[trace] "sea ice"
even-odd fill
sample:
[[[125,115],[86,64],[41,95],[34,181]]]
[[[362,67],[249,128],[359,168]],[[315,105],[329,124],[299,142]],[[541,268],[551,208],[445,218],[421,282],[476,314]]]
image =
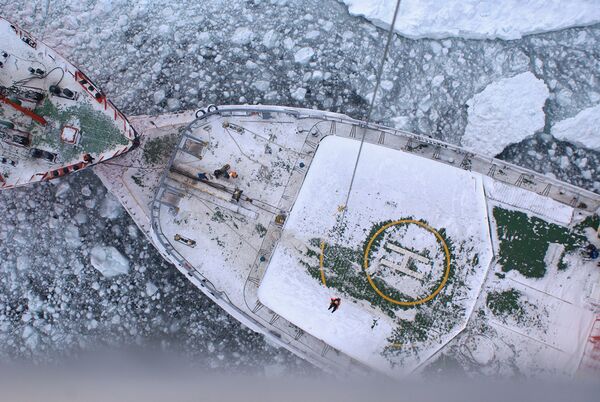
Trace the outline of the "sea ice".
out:
[[[71,224],[67,224],[63,230],[63,236],[65,242],[69,248],[76,248],[82,245],[82,242],[80,236],[79,230],[76,225]]]
[[[297,99],[295,100],[301,101],[305,98],[307,91],[305,88],[299,87],[300,88],[296,88],[291,94],[292,98]]]
[[[294,59],[296,63],[305,64],[307,64],[311,59],[315,53],[314,49],[310,47],[306,47],[299,49],[294,55]]]
[[[468,122],[461,142],[463,146],[474,151],[492,156],[499,154],[509,144],[519,142],[544,127],[545,117],[543,109],[544,104],[549,94],[548,88],[542,80],[538,79],[529,71],[516,76],[491,83],[481,92],[477,94],[467,102],[468,108]]]
[[[153,96],[154,102],[157,105],[165,99],[166,95],[164,90],[162,89],[155,91]]]
[[[518,39],[527,34],[559,30],[568,27],[590,25],[600,21],[600,9],[596,0],[531,0],[527,1],[517,0],[467,0],[457,1],[421,0],[403,0],[400,7],[398,19],[394,27],[397,32],[408,37],[417,38],[428,37],[432,38],[459,37],[480,39],[487,38],[496,38],[509,40]],[[351,14],[365,17],[377,25],[388,28],[393,18],[396,0],[339,0],[347,5]]]
[[[147,282],[145,288],[146,295],[149,297],[152,297],[158,291],[158,287],[153,283],[151,282]]]
[[[241,27],[236,29],[231,39],[231,40],[234,44],[241,45],[245,45],[251,42],[254,36],[253,32],[248,28],[246,27]]]
[[[117,199],[111,194],[107,193],[105,197],[100,206],[99,213],[101,217],[113,220],[117,218],[122,214],[123,208]]]
[[[117,249],[111,246],[110,247],[100,246],[97,245],[92,248],[90,255],[90,259],[92,266],[100,272],[103,276],[108,278],[122,274],[127,274],[129,270],[129,260],[121,254]]]
[[[573,117],[557,122],[551,129],[552,135],[558,139],[575,143],[600,152],[600,105],[595,106],[583,110]]]

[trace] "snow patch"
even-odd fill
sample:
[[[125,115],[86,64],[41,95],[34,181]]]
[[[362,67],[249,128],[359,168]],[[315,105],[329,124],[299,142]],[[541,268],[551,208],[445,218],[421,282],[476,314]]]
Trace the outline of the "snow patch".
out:
[[[543,108],[545,102],[549,94],[549,90],[543,81],[537,78],[529,71],[516,76],[491,83],[481,92],[477,94],[467,102],[468,108],[468,122],[461,142],[463,146],[476,152],[493,156],[497,155],[509,144],[519,142],[544,127],[545,119]]]
[[[328,136],[322,140],[288,219],[282,236],[274,251],[258,291],[259,300],[265,305],[311,335],[323,340],[333,347],[368,365],[389,373],[392,367],[382,353],[389,344],[389,338],[397,324],[395,320],[364,300],[345,295],[340,309],[334,314],[327,310],[329,299],[336,291],[323,285],[320,280],[312,277],[302,263],[310,246],[310,239],[329,239],[339,216],[336,212],[345,199],[346,192],[360,142],[336,136]],[[347,225],[342,242],[345,247],[360,248],[373,225],[405,216],[413,216],[426,221],[434,227],[446,228],[448,236],[458,243],[467,237],[477,247],[478,263],[477,276],[469,279],[469,291],[477,292],[492,256],[481,176],[399,151],[371,144],[365,142],[361,156],[361,164],[370,168],[357,170],[347,215]],[[436,340],[424,347],[418,357],[393,368],[394,374],[400,374],[435,352],[440,343]],[[425,240],[435,242],[434,236],[429,234],[422,238],[416,235],[405,235],[406,242],[411,238],[421,245]],[[459,324],[443,336],[448,339],[460,330]],[[472,308],[476,298],[475,292],[465,306],[466,311]],[[389,207],[390,200],[397,201],[397,206]],[[398,173],[390,176],[385,173],[390,171]],[[318,172],[336,172],[324,175]]]

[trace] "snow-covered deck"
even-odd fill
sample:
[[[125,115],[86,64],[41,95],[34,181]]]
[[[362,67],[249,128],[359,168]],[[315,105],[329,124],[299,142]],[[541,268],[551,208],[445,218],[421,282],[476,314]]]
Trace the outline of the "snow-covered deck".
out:
[[[434,351],[450,352],[482,330],[489,337],[493,317],[480,321],[488,293],[508,288],[518,278],[513,270],[501,278],[484,272],[502,273],[495,259],[490,266],[491,248],[496,254],[499,247],[494,220],[486,221],[494,205],[536,216],[551,216],[551,208],[561,206],[555,222],[571,227],[600,206],[599,196],[505,163],[463,151],[448,144],[375,125],[366,125],[342,115],[282,107],[243,106],[224,107],[195,120],[193,113],[132,119],[145,136],[139,149],[124,156],[118,163],[96,168],[105,184],[115,193],[162,254],[207,295],[243,323],[323,368],[363,370],[365,364],[391,374],[399,374],[434,360]],[[445,237],[451,248],[455,274],[433,302],[423,304],[423,309],[396,309],[395,318],[383,302],[342,293],[353,289],[336,288],[335,268],[328,265],[335,258],[337,234],[331,231],[345,198],[356,149],[364,134],[365,144],[346,215],[349,226],[338,251],[354,253],[374,225],[388,219],[421,219]],[[441,244],[412,224],[383,232],[381,243],[394,246],[373,247],[370,261],[384,259],[401,266],[401,254],[390,252],[395,246],[422,255],[424,259],[406,267],[426,275],[425,258],[431,259],[430,273],[443,271]],[[511,345],[532,344],[540,347],[517,362],[525,367],[538,358],[555,369],[551,354],[557,352],[540,338],[527,337],[527,324],[496,320],[511,334]],[[357,321],[344,323],[350,328],[359,328],[364,336],[373,325],[379,335],[367,351],[359,350],[366,344],[358,335],[353,340],[324,332],[323,322],[312,325],[309,320],[341,320],[347,316]],[[298,316],[287,310],[295,301],[271,299],[258,289],[262,280],[266,290],[278,272],[282,274],[280,288],[300,297],[309,296],[308,291],[317,292],[318,302],[294,307],[308,309]],[[388,265],[371,273],[374,277],[412,297],[423,296],[435,281],[422,288],[406,286],[406,277],[391,273]],[[227,163],[240,175],[236,180],[210,179],[209,184],[197,179],[197,172],[209,173]],[[545,286],[538,280],[519,278],[528,288],[541,287],[553,301],[560,292],[552,284],[559,274],[549,268]],[[580,292],[580,311],[590,309],[586,302],[587,287],[598,278],[589,275],[569,284],[569,292]],[[410,326],[436,315],[458,320],[437,319],[424,339],[411,339],[419,328]],[[319,239],[325,244],[324,255],[329,291],[312,274],[319,268]],[[510,349],[492,341],[492,357],[503,367],[513,363],[502,352]],[[569,335],[560,344],[583,345],[586,329],[582,323],[581,331],[559,332]],[[328,298],[339,291],[344,301],[336,314],[327,313]],[[564,258],[589,273],[591,268],[572,252]],[[578,361],[580,349],[566,349],[570,360]],[[358,263],[348,275],[362,276],[363,270]],[[478,318],[466,321],[474,307]],[[324,157],[313,158],[318,145]],[[303,253],[304,266],[293,259]],[[508,189],[492,186],[500,180]],[[283,228],[277,215],[287,218]],[[494,194],[493,200],[486,198],[487,190]],[[586,313],[574,321],[584,323]],[[404,233],[405,242],[393,237]],[[298,224],[306,233],[292,230]],[[485,236],[491,231],[492,247]],[[478,292],[484,278],[486,290]],[[152,157],[163,146],[160,158]],[[290,266],[277,264],[287,258]],[[389,369],[390,361],[401,367]],[[537,202],[547,198],[557,202]],[[380,354],[387,341],[390,345]]]
[[[360,142],[332,135],[322,140],[312,165],[282,234],[259,290],[259,297],[262,303],[304,330],[354,358],[387,373],[394,371],[402,373],[410,371],[429,357],[465,326],[487,272],[492,256],[486,206],[481,175],[442,164],[401,151],[370,144],[364,144],[346,214],[346,231],[340,236],[334,229],[341,215],[338,206],[344,204]],[[443,228],[456,249],[451,256],[458,270],[471,271],[456,274],[464,279],[469,288],[455,320],[445,333],[433,334],[416,358],[412,358],[414,344],[407,348],[403,345],[391,356],[384,353],[392,344],[393,333],[398,325],[396,315],[414,315],[418,308],[401,309],[391,314],[331,287],[324,286],[320,279],[312,277],[304,266],[311,238],[323,239],[330,248],[339,245],[360,249],[370,236],[372,227],[383,222],[407,218],[424,221],[439,231]],[[416,227],[400,236],[389,236],[394,240],[415,250],[437,249],[434,235],[423,228]],[[427,296],[424,281],[399,275],[403,293],[414,296]],[[329,298],[335,295],[342,296],[342,307],[334,314],[327,310]],[[371,264],[375,265],[395,257],[389,249],[379,261],[372,257]],[[378,274],[383,281],[388,281],[398,273],[386,272]],[[437,260],[431,268],[426,264],[419,268],[425,275],[435,268]],[[478,254],[478,263],[471,266],[466,261]],[[432,281],[440,280],[444,270],[437,270]],[[432,253],[442,266],[445,255]],[[472,250],[459,255],[457,245]],[[417,289],[406,289],[408,281]],[[449,284],[442,294],[454,286]],[[433,240],[434,248],[427,244]],[[336,275],[334,271],[324,275]],[[411,354],[410,362],[405,354]]]

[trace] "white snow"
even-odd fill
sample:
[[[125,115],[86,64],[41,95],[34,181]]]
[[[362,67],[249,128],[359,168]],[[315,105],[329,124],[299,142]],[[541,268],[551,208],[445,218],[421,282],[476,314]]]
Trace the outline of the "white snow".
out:
[[[594,150],[600,151],[600,104],[583,110],[573,117],[560,121],[553,126],[551,130],[552,135],[558,139],[575,143]]]
[[[543,81],[537,78],[530,72],[525,72],[510,78],[505,78],[490,84],[481,92],[477,94],[466,103],[469,107],[468,114],[468,123],[461,141],[463,146],[476,152],[493,156],[497,155],[509,144],[519,142],[544,127],[545,117],[543,106],[549,94],[549,90]]]
[[[547,219],[565,226],[569,225],[572,219],[574,211],[572,207],[536,193],[522,188],[506,184],[486,176],[484,179],[486,194],[489,198],[509,205],[527,212],[535,214]]]
[[[481,39],[487,38],[518,39],[524,35],[563,29],[568,27],[588,25],[600,22],[600,8],[597,0],[451,0],[444,1],[436,0],[402,0],[395,29],[399,34],[415,38],[429,37],[433,38],[458,37]],[[347,5],[351,14],[363,16],[379,26],[389,28],[393,18],[396,0],[339,0]]]
[[[345,295],[339,310],[334,315],[327,311],[328,300],[336,292],[309,275],[298,259],[304,259],[309,238],[320,238],[337,244],[341,241],[330,237],[330,230],[336,225],[338,206],[344,202],[359,145],[358,141],[332,136],[322,140],[291,213],[286,222],[284,233],[274,252],[258,292],[260,302],[307,332],[360,361],[387,372],[391,369],[387,360],[381,354],[397,322],[363,300],[357,300]],[[410,216],[425,220],[434,227],[446,228],[448,236],[456,242],[467,239],[478,250],[479,256],[476,278],[469,278],[470,291],[476,292],[482,282],[492,255],[487,223],[482,181],[480,175],[451,167],[396,150],[365,143],[363,149],[347,211],[348,231],[341,242],[347,247],[360,247],[371,226],[379,222]],[[410,356],[401,367],[394,367],[395,373],[404,372],[439,348],[437,339],[416,357]],[[466,320],[443,335],[444,339],[451,336],[465,324]],[[474,293],[465,307],[467,314],[471,310],[476,298]],[[410,235],[403,238],[410,242]]]
[[[103,276],[108,278],[119,275],[128,273],[129,269],[129,260],[121,254],[117,249],[111,246],[107,247],[97,245],[92,248],[90,255],[90,259],[92,266],[100,272]]]
[[[314,49],[310,47],[306,47],[299,49],[294,55],[294,59],[296,63],[305,64],[307,64],[311,59],[315,53]]]

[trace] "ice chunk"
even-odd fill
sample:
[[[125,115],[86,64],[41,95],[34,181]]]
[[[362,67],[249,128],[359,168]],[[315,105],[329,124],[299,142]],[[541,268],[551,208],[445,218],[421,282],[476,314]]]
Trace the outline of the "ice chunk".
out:
[[[86,185],[81,188],[81,194],[87,197],[91,196],[92,192],[90,186]]]
[[[294,59],[296,63],[305,64],[307,64],[311,59],[315,53],[314,49],[310,47],[304,47],[297,51],[294,55]]]
[[[154,102],[157,105],[165,99],[166,95],[165,91],[161,89],[157,91],[156,91],[153,96]]]
[[[202,32],[197,35],[197,43],[200,45],[206,45],[210,43],[211,41],[211,37],[209,33],[207,32]]]
[[[69,248],[76,248],[81,246],[82,242],[80,237],[79,230],[74,224],[69,224],[64,227],[63,232],[64,239],[66,244]]]
[[[380,85],[383,90],[388,91],[392,90],[393,88],[393,82],[389,80],[383,80]]]
[[[136,226],[134,225],[129,225],[127,228],[127,232],[130,237],[134,239],[137,239],[138,237],[138,230]]]
[[[308,91],[304,88],[300,87],[296,89],[291,93],[292,98],[296,99],[296,100],[300,101],[304,100],[307,92]]]
[[[35,349],[37,345],[39,340],[39,336],[35,329],[31,326],[27,325],[29,326],[25,326],[23,330],[22,337],[26,346],[31,350]]]
[[[129,260],[121,254],[117,249],[111,246],[107,247],[98,245],[93,247],[90,254],[91,258],[90,259],[92,266],[100,272],[103,276],[108,278],[123,274],[127,274],[129,270]]]
[[[163,36],[168,36],[171,32],[171,28],[170,26],[166,24],[163,24],[159,26],[157,30],[159,34],[160,34]]]
[[[29,269],[31,265],[31,261],[29,257],[27,256],[18,256],[16,260],[16,266],[19,271],[24,271],[29,270]]]
[[[261,80],[254,82],[253,85],[258,91],[262,92],[266,92],[268,91],[270,86],[270,82],[268,81]]]
[[[320,32],[317,30],[314,30],[307,32],[304,37],[306,38],[305,39],[313,40],[320,36]]]
[[[247,27],[240,27],[235,30],[231,40],[234,44],[241,45],[243,45],[247,44],[251,42],[254,36],[253,32]]]
[[[441,85],[441,84],[444,80],[445,79],[443,75],[438,75],[434,77],[431,82],[432,87],[437,87]]]
[[[545,117],[543,106],[549,94],[549,90],[543,81],[537,78],[530,72],[525,72],[514,77],[505,79],[489,84],[484,90],[466,102],[469,107],[467,127],[461,141],[463,146],[474,151],[492,156],[499,154],[507,145],[519,142],[544,127]]]
[[[145,288],[146,294],[148,297],[152,297],[158,290],[158,287],[154,284],[151,282],[147,282]]]
[[[396,116],[391,119],[393,123],[393,126],[398,129],[406,129],[410,120],[409,117],[405,116]]]
[[[179,109],[181,105],[181,103],[179,99],[175,98],[168,98],[167,101],[167,106],[169,111],[175,111]]]
[[[315,81],[319,81],[323,80],[324,74],[323,76],[323,72],[319,70],[314,70],[312,74],[311,79]]]
[[[123,209],[121,205],[116,198],[109,193],[107,193],[100,207],[99,212],[100,216],[107,219],[112,220],[116,219],[121,216]]]
[[[279,41],[279,37],[276,31],[272,29],[273,30],[270,30],[264,34],[262,42],[264,46],[270,49],[276,47]]]
[[[284,48],[287,50],[291,50],[295,46],[295,42],[293,39],[289,38],[285,38],[283,41]]]
[[[600,105],[585,109],[573,117],[560,121],[553,126],[551,130],[552,135],[558,139],[583,145],[585,147],[598,151],[600,151]]]
[[[88,215],[86,214],[82,211],[81,211],[77,213],[73,218],[78,225],[82,225],[87,223],[88,221]]]
[[[62,198],[66,196],[70,190],[70,186],[68,182],[64,181],[63,181],[56,187],[56,191],[55,193],[56,197],[61,198]]]

